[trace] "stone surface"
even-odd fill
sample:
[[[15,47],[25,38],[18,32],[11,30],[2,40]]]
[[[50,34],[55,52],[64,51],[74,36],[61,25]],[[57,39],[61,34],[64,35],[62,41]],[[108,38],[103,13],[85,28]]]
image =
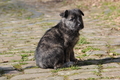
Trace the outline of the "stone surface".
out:
[[[98,71],[97,69],[80,69],[78,70],[66,71],[60,71],[59,70],[58,75],[70,75],[80,73],[91,73],[95,71],[95,72],[99,72]]]
[[[88,55],[97,55],[95,56],[100,55],[106,55],[108,54],[104,51],[90,51],[85,53]]]
[[[41,73],[44,72],[42,73],[47,72],[51,71],[51,69],[44,69],[39,68],[35,69],[28,69],[24,70],[24,73],[28,74],[33,73]]]
[[[105,72],[114,71],[120,71],[120,67],[118,68],[112,68],[112,66],[109,67],[109,68],[101,70]],[[110,69],[110,67],[111,67],[111,68]]]
[[[98,76],[91,74],[79,74],[75,75],[71,76],[70,75],[69,80],[77,80],[81,79],[94,78],[100,78]]]
[[[99,66],[95,65],[87,65],[83,66],[80,66],[80,68],[85,69],[92,69],[90,68],[95,69]]]
[[[29,79],[40,78],[47,77],[53,75],[50,73],[41,73],[37,74],[25,74],[16,76],[11,78],[10,80],[16,80],[25,79]]]
[[[113,67],[118,67],[119,69],[120,65],[116,63],[106,63],[108,64],[103,64],[103,68],[107,68],[111,67],[115,68]]]
[[[96,6],[94,7],[91,6],[88,11],[86,8],[83,11],[85,15],[83,18],[85,27],[80,32],[80,37],[84,37],[89,44],[84,44],[75,46],[75,57],[77,54],[77,58],[82,61],[80,61],[77,66],[80,69],[74,70],[72,68],[66,69],[64,71],[64,68],[59,70],[59,69],[54,72],[51,71],[51,69],[45,69],[37,68],[34,58],[34,52],[40,38],[44,35],[45,31],[55,25],[60,21],[61,17],[59,16],[60,12],[63,12],[64,10],[72,8],[76,6],[68,5],[64,5],[60,3],[55,4],[57,3],[55,1],[64,1],[62,0],[1,0],[0,3],[0,23],[0,75],[0,80],[7,80],[7,77],[11,79],[8,80],[62,80],[83,80],[81,79],[91,80],[95,78],[95,80],[120,80],[119,73],[120,75],[120,29],[118,24],[112,22],[111,19],[105,19],[105,20],[100,17],[97,19],[98,15],[102,16],[101,15],[101,12],[104,12],[106,14],[110,13],[110,9],[109,11],[107,4],[103,6],[107,9],[101,9],[101,7],[97,7],[96,4],[98,3],[92,4]],[[99,50],[90,50],[86,53],[82,53],[82,50],[88,47],[88,46],[92,46],[90,47],[101,49]],[[20,64],[21,66],[23,70],[22,72],[20,71],[15,70],[13,66],[14,64]],[[74,2],[78,1],[81,3],[79,5],[86,3],[86,1],[85,0],[81,0],[81,2],[78,0],[74,1]],[[21,55],[28,54],[28,56],[24,56],[25,60]],[[112,16],[113,20],[117,18],[113,16]],[[46,3],[39,2],[37,1],[43,1]],[[88,0],[87,6],[89,5],[89,1]],[[67,3],[72,2],[68,0]],[[52,1],[54,2],[45,2],[47,1]],[[114,2],[109,3],[113,5]],[[19,63],[28,63],[26,64],[21,64]],[[120,2],[116,2],[115,4],[120,3]],[[118,16],[116,12],[115,12],[117,17]],[[117,55],[113,54],[117,53]],[[118,1],[120,0],[115,0]]]
[[[0,66],[0,70],[11,71],[9,70],[14,70],[14,67],[11,65],[3,65],[5,66]]]
[[[64,80],[64,77],[56,76],[54,77],[50,77],[42,79],[44,80]]]
[[[16,74],[14,75],[18,74],[23,73],[16,70],[12,70],[10,71],[4,71],[4,74],[8,74],[6,75],[10,74],[11,75]]]
[[[5,77],[0,77],[0,80],[7,80],[7,78]]]
[[[113,72],[109,71],[111,72],[105,72],[101,73],[102,75],[102,77],[119,77],[120,75],[120,71],[111,71]]]
[[[115,53],[120,54],[120,49],[115,49],[117,50],[114,50]]]
[[[21,56],[16,55],[12,54],[8,54],[6,55],[0,55],[0,62],[6,62],[14,60],[21,60]]]
[[[29,56],[28,58],[29,60],[34,59],[34,56]]]
[[[22,65],[20,66],[24,69],[36,67],[36,65],[35,61],[29,61],[31,62],[28,61],[24,62],[28,64]]]

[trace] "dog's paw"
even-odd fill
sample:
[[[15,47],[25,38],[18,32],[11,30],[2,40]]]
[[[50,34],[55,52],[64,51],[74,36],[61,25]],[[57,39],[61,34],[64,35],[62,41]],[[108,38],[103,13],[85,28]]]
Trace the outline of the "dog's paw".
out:
[[[70,60],[75,63],[76,64],[77,64],[79,60],[75,58],[75,59]]]
[[[73,62],[69,61],[71,62],[67,62],[62,66],[65,67],[70,67],[76,64],[74,63],[76,62]]]

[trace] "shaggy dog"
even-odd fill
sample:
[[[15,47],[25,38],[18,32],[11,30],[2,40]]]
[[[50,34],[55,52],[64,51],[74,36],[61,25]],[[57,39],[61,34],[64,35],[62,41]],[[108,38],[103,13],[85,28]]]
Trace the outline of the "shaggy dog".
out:
[[[82,18],[82,14],[84,17],[84,13],[81,10],[77,9],[73,9],[71,10],[67,10],[60,14],[60,15],[62,18],[60,22],[58,24],[47,31],[46,32],[40,40],[36,49],[35,56],[37,66],[41,67],[42,68],[53,68],[55,69],[64,67],[68,67],[72,65],[74,65],[77,60],[78,59],[75,59],[74,53],[73,49],[75,45],[79,39],[79,30],[83,29],[84,27],[83,21]]]

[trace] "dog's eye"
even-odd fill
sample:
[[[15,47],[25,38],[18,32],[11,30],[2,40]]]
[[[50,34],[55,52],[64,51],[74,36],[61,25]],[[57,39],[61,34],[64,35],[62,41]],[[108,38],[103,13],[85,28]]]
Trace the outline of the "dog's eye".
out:
[[[73,21],[74,19],[75,18],[71,18],[70,21]]]

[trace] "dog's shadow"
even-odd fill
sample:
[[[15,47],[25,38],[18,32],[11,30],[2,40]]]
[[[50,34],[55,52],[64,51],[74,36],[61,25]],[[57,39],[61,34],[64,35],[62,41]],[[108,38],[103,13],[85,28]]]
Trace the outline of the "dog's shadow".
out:
[[[115,63],[120,63],[120,57],[116,57],[118,58],[111,58],[97,59],[92,60],[94,59],[90,60],[92,59],[90,59],[82,61],[79,60],[77,64],[75,65],[80,66],[93,65],[97,65],[102,64],[100,65],[104,64]]]
[[[110,58],[98,59],[90,60],[90,59],[82,61],[78,61],[78,63],[74,66],[78,66],[81,67],[82,65],[82,67],[86,66],[95,65],[100,65],[112,63],[120,63],[120,57],[116,57],[118,58]],[[26,66],[28,67],[24,68],[24,70],[27,69],[31,68],[35,68],[37,66]],[[2,67],[0,67],[1,76],[3,73],[4,75],[4,70],[3,72]],[[6,74],[10,72],[12,70],[5,72]],[[7,67],[6,68],[7,70]],[[9,70],[9,67],[8,68]],[[14,70],[13,69],[13,71],[14,71]]]
[[[84,66],[95,65],[99,65],[113,63],[120,63],[120,57],[116,57],[118,58],[111,58],[97,59],[92,59],[91,61],[91,59],[80,61],[82,60],[78,60],[77,64],[74,66]],[[23,69],[33,68],[37,66],[35,66],[27,66],[27,67]]]

